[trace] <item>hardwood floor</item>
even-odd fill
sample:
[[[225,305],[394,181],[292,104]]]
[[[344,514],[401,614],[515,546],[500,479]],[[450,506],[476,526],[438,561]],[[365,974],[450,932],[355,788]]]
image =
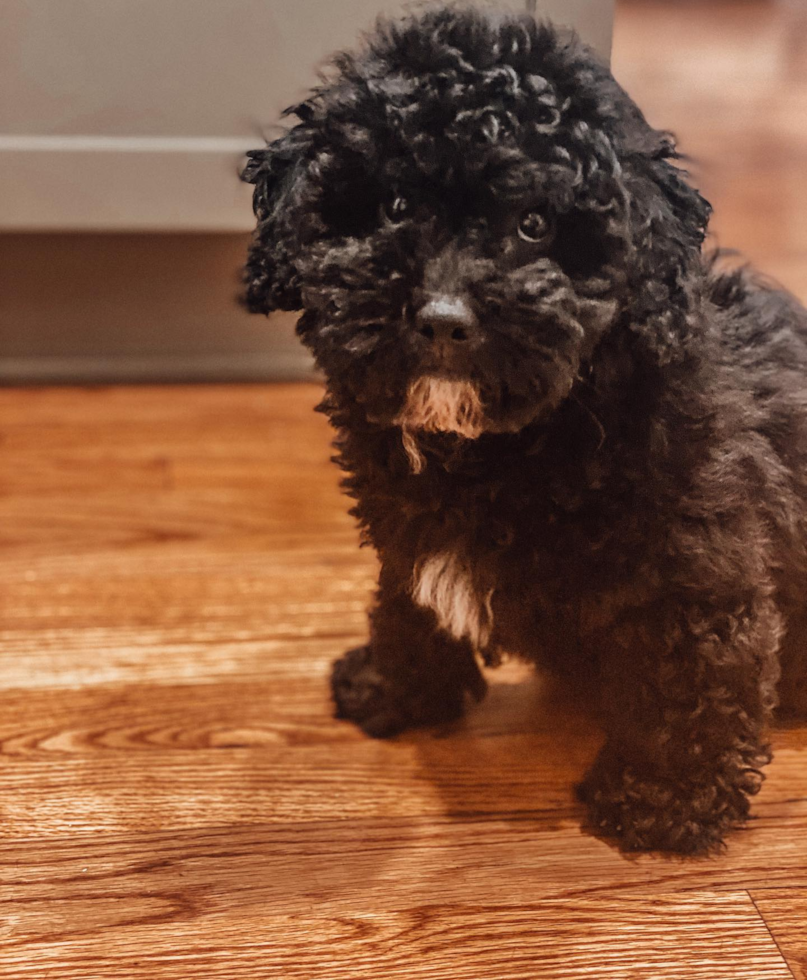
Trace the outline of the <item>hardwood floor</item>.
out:
[[[617,6],[612,67],[617,78],[638,102],[653,125],[676,133],[680,148],[692,158],[685,165],[714,207],[711,245],[735,249],[807,302],[807,77],[807,4],[802,0],[716,0],[621,0]]]
[[[629,860],[583,830],[571,789],[599,747],[599,732],[586,715],[523,667],[510,665],[490,674],[491,694],[462,724],[376,743],[332,718],[325,679],[332,658],[362,639],[375,569],[373,555],[359,549],[330,457],[328,426],[311,411],[319,393],[315,385],[0,390],[0,976],[5,980],[198,980],[530,980],[536,978],[619,980],[781,980],[807,978],[807,727],[778,728],[773,737],[776,755],[750,825],[718,859],[684,861],[649,855]],[[670,124],[711,167],[708,174],[720,232],[807,299],[807,203],[800,168],[807,164],[807,105],[798,52],[773,5],[631,4],[619,10],[614,68],[658,124]]]

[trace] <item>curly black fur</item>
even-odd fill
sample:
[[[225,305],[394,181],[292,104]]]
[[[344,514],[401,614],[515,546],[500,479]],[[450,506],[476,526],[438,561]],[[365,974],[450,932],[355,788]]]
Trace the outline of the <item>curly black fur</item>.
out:
[[[294,112],[301,122],[266,148],[252,152],[243,178],[253,184],[257,227],[245,275],[252,310],[304,309],[297,330],[328,378],[324,408],[337,431],[338,458],[365,537],[378,551],[382,570],[369,643],[336,663],[332,684],[339,713],[377,737],[455,716],[485,688],[474,654],[494,664],[504,650],[575,678],[597,675],[607,742],[580,790],[596,828],[630,848],[702,853],[720,845],[726,831],[744,821],[770,755],[764,729],[780,693],[793,706],[804,696],[807,666],[800,639],[807,571],[804,500],[807,495],[807,313],[790,297],[741,271],[723,275],[700,252],[711,208],[684,178],[670,134],[655,131],[597,58],[573,35],[523,17],[439,8],[378,26],[359,53],[338,55],[331,76]]]

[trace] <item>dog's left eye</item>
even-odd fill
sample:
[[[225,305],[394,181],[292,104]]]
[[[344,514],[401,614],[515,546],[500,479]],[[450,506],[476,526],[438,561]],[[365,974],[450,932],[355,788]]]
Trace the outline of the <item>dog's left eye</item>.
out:
[[[553,238],[553,229],[549,219],[538,211],[527,211],[521,217],[518,227],[518,234],[521,239],[532,244],[546,244]]]
[[[396,223],[401,222],[408,214],[410,209],[408,201],[402,195],[397,195],[385,204],[384,208],[384,212],[389,221]]]

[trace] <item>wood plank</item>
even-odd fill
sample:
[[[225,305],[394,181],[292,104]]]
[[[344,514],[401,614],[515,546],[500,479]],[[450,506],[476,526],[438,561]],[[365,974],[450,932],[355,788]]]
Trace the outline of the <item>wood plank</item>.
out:
[[[236,417],[247,431],[263,424],[280,430],[289,425],[300,425],[305,417],[308,431],[328,432],[325,419],[304,414],[321,396],[321,384],[294,383],[266,385],[156,385],[100,387],[43,387],[0,389],[0,416],[3,426],[55,426],[69,430],[75,426],[112,424],[119,426],[148,423],[163,427],[168,431],[179,423],[218,424],[223,418]]]
[[[319,658],[320,668],[312,671],[303,646],[295,644],[295,655],[281,662],[269,657],[274,671],[250,678],[239,671],[190,684],[103,686],[62,691],[56,699],[52,688],[9,690],[0,696],[0,763],[3,767],[3,820],[6,831],[28,837],[151,829],[169,823],[179,829],[215,825],[234,819],[239,823],[338,820],[372,816],[414,817],[432,814],[546,813],[564,819],[576,836],[581,812],[573,801],[573,784],[590,762],[600,740],[595,725],[573,709],[567,713],[568,735],[557,739],[558,705],[551,691],[537,680],[520,682],[527,670],[515,664],[496,678],[487,702],[464,723],[429,733],[413,733],[391,743],[368,740],[352,725],[334,722],[327,687],[328,652]]]
[[[314,976],[335,980],[382,976],[387,980],[529,980],[540,976],[582,980],[594,975],[602,980],[718,980],[792,980],[792,976],[746,893],[657,896],[652,899],[625,898],[560,900],[556,902],[446,905],[441,900],[407,912],[360,904],[347,913],[332,915],[317,902],[299,914],[288,914],[281,905],[268,909],[251,900],[237,908],[222,903],[221,884],[212,880],[199,889],[177,880],[176,889],[141,893],[131,903],[95,900],[84,892],[83,882],[91,881],[91,866],[71,882],[72,895],[59,900],[43,898],[32,906],[12,898],[3,903],[10,924],[0,956],[7,980],[45,975],[63,980],[127,976],[133,980],[149,980],[156,975],[190,980],[248,976],[254,980],[310,980]]]
[[[758,888],[751,891],[751,896],[780,950],[785,957],[795,980],[807,980],[807,888]]]
[[[29,839],[146,832],[165,825],[185,831],[213,826],[360,821],[369,835],[376,821],[442,820],[448,834],[475,842],[461,862],[462,874],[471,871],[482,849],[505,870],[522,859],[501,828],[515,823],[521,840],[535,841],[530,861],[543,871],[534,897],[555,896],[566,882],[590,873],[603,889],[645,884],[648,872],[668,888],[689,888],[707,878],[710,888],[755,883],[807,881],[807,795],[803,777],[804,729],[776,732],[776,755],[749,831],[735,835],[726,854],[707,863],[659,864],[643,857],[626,869],[624,859],[602,842],[586,836],[572,789],[595,755],[601,736],[583,707],[562,702],[556,689],[523,676],[524,668],[514,665],[492,675],[490,696],[461,723],[384,742],[366,739],[351,725],[332,721],[326,681],[328,654],[322,650],[319,670],[308,671],[309,664],[290,657],[278,677],[233,675],[190,684],[100,685],[78,690],[25,689],[5,692],[0,700],[0,765],[3,771],[3,825],[7,834]],[[445,861],[444,842],[432,843]],[[457,857],[451,857],[452,875],[457,873]],[[361,844],[350,861],[361,861]]]
[[[309,499],[301,500],[298,481],[276,488],[273,495],[257,490],[241,492],[210,490],[184,496],[170,492],[149,494],[95,493],[91,496],[41,495],[18,494],[5,498],[0,509],[0,547],[7,555],[19,550],[30,556],[67,551],[77,553],[106,548],[125,548],[172,541],[191,542],[218,538],[230,540],[246,535],[257,536],[285,531],[292,523],[310,515],[310,531],[325,530],[334,525],[353,526],[345,514],[346,505],[333,499],[331,489],[317,489],[315,481]]]
[[[50,557],[30,554],[18,561],[0,560],[0,613],[6,631],[21,631],[20,644],[29,629],[70,630],[120,630],[123,636],[134,626],[150,630],[155,641],[163,631],[167,640],[203,638],[220,642],[311,634],[318,629],[334,634],[341,613],[363,612],[370,603],[376,576],[376,562],[369,551],[359,551],[354,530],[333,528],[321,535],[317,526],[308,526],[308,534],[293,534],[281,526],[275,535],[254,535],[249,546],[226,535],[214,542],[152,541],[150,546],[122,546],[118,552],[82,553]],[[10,635],[6,640],[8,650],[15,649]]]

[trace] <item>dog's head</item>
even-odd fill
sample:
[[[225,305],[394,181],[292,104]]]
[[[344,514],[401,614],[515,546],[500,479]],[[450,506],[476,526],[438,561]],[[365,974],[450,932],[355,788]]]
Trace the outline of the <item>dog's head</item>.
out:
[[[243,178],[253,184],[257,223],[246,272],[249,307],[255,311],[305,310],[297,329],[336,391],[361,406],[368,420],[412,430],[453,431],[471,439],[485,432],[513,432],[553,412],[592,364],[603,335],[618,329],[656,361],[671,359],[684,346],[692,318],[692,281],[709,213],[709,206],[684,180],[670,136],[653,130],[603,65],[571,34],[521,17],[439,8],[396,22],[382,22],[358,54],[338,56],[331,77],[293,112],[301,122],[269,146],[252,152]]]

